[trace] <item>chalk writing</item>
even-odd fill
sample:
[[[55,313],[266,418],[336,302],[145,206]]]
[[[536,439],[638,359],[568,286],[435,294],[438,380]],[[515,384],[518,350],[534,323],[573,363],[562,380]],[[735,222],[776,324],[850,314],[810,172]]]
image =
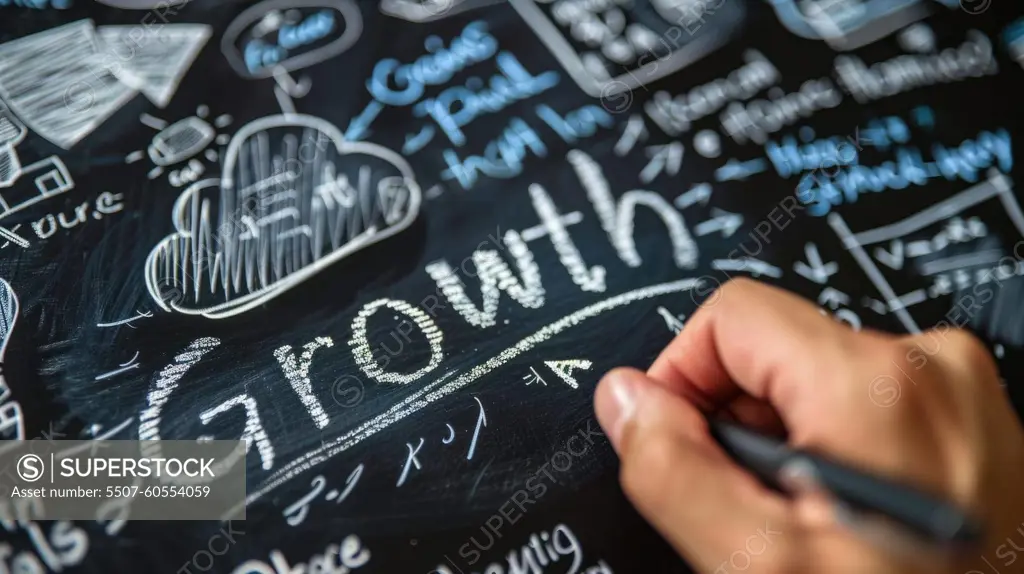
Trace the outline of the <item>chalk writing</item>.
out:
[[[221,49],[230,66],[243,78],[269,78],[279,71],[290,72],[314,65],[346,52],[362,34],[362,15],[356,3],[350,0],[268,0],[254,5],[237,16],[226,29],[221,40]]]
[[[530,367],[530,373],[522,377],[522,380],[527,381],[525,386],[529,386],[533,384],[539,383],[547,387],[547,382],[543,378],[536,370],[534,367]]]
[[[868,67],[858,57],[845,55],[836,58],[835,69],[841,83],[858,102],[864,103],[926,86],[998,73],[998,66],[988,37],[974,29],[967,33],[969,39],[956,49],[948,49],[936,54],[917,54],[900,56]]]
[[[690,129],[691,123],[714,113],[730,102],[748,100],[761,91],[777,84],[782,75],[766,57],[756,50],[748,50],[744,55],[745,64],[725,77],[696,87],[685,93],[673,97],[666,91],[655,92],[652,98],[645,104],[644,109],[648,116],[663,130],[669,135],[676,136]]]
[[[642,262],[633,238],[633,223],[636,206],[644,205],[659,215],[668,229],[676,265],[681,268],[691,268],[697,264],[698,247],[689,234],[682,216],[661,196],[647,190],[634,190],[624,193],[616,202],[612,197],[610,187],[599,165],[587,154],[578,150],[571,150],[567,156],[588,196],[602,225],[623,262],[632,267],[639,267]]]
[[[297,361],[291,346],[284,346],[277,349],[274,354],[280,365],[285,377],[313,419],[316,426],[321,429],[328,425],[329,419],[320,402],[312,391],[312,386],[308,375],[313,356],[316,350],[323,347],[332,347],[334,343],[331,337],[319,337],[304,345],[302,355]]]
[[[815,243],[810,242],[805,245],[804,251],[807,261],[797,261],[794,265],[794,271],[807,279],[823,285],[827,283],[829,278],[838,272],[838,263],[829,261],[828,263],[823,262],[822,258]]]
[[[269,552],[269,563],[254,559],[248,560],[232,570],[232,574],[290,574],[294,572],[344,573],[363,567],[371,560],[371,552],[356,535],[349,535],[343,539],[340,545],[335,544],[329,545],[323,553],[315,554],[304,563],[290,564],[282,551],[276,549]]]
[[[769,100],[759,99],[745,103],[733,102],[720,115],[721,125],[725,132],[737,143],[752,141],[763,145],[769,135],[812,115],[820,110],[834,108],[842,102],[842,93],[828,77],[805,81],[797,92],[785,93],[781,88],[775,87],[768,91]]]
[[[949,148],[937,143],[931,147],[933,162],[925,162],[917,148],[906,146],[896,147],[896,161],[887,161],[876,167],[853,165],[840,167],[834,177],[821,178],[814,174],[804,175],[798,187],[797,196],[800,201],[809,206],[806,211],[813,216],[825,216],[834,206],[856,201],[862,193],[905,189],[912,185],[924,187],[931,179],[942,177],[951,181],[957,180],[975,182],[979,180],[979,171],[995,166],[1006,174],[1013,166],[1011,137],[1005,128],[994,132],[982,131],[976,138],[964,140],[958,147]]]
[[[674,315],[664,307],[660,306],[657,309],[658,314],[663,318],[667,327],[672,333],[677,334],[681,331],[684,325],[685,316],[681,314],[679,315]]]
[[[495,325],[500,293],[504,292],[523,307],[535,309],[544,306],[544,292],[538,267],[530,250],[519,234],[509,230],[505,235],[504,242],[515,259],[522,281],[517,278],[496,250],[477,250],[470,256],[476,269],[476,277],[480,280],[483,309],[478,309],[465,292],[465,285],[448,263],[443,260],[426,265],[426,270],[451,305],[469,324],[483,328]]]
[[[602,559],[592,567],[582,568],[585,559],[583,549],[572,530],[566,524],[558,524],[549,532],[543,531],[529,535],[529,542],[508,552],[503,563],[491,562],[484,567],[482,572],[495,574],[532,572],[542,574],[550,571],[569,574],[614,574]],[[471,567],[481,560],[482,552],[490,549],[496,540],[489,529],[481,528],[490,540],[486,545],[472,540],[474,548],[468,543],[459,548],[459,554]],[[449,569],[447,565],[438,565],[432,574],[452,574],[457,571]],[[569,559],[569,564],[561,563],[564,558]]]
[[[577,389],[579,385],[572,373],[577,370],[588,370],[592,367],[592,362],[588,360],[572,359],[567,360],[549,361],[544,361],[545,365],[555,373],[559,378],[573,389]]]
[[[32,222],[31,226],[38,239],[47,239],[55,234],[60,229],[69,230],[87,222],[90,216],[95,220],[101,220],[105,216],[120,212],[124,209],[123,200],[123,194],[115,194],[108,192],[103,192],[92,202],[86,201],[74,207],[73,215],[69,216],[63,212],[57,213],[56,217],[52,214],[48,214],[41,218]],[[90,207],[94,208],[91,212]]]
[[[500,72],[489,79],[489,90],[476,87],[481,83],[479,78],[470,78],[465,85],[446,89],[435,98],[427,98],[417,104],[413,109],[417,116],[427,115],[433,119],[454,145],[459,146],[466,144],[466,139],[461,129],[482,115],[498,112],[515,102],[535,96],[557,85],[559,77],[557,73],[549,71],[535,77],[509,52],[500,52],[494,60]]]
[[[310,483],[312,489],[299,500],[285,508],[282,513],[285,517],[287,524],[294,527],[300,525],[308,515],[311,503],[319,497],[326,487],[326,479],[319,474]],[[345,482],[346,486],[340,493],[335,489],[328,491],[323,498],[327,501],[333,501],[338,505],[346,499],[358,483],[364,469],[364,464],[359,464],[348,476]]]
[[[241,406],[244,410],[246,421],[244,429],[239,438],[245,442],[245,452],[247,453],[255,443],[264,470],[269,470],[273,468],[275,453],[269,437],[264,429],[258,413],[257,405],[255,399],[246,394],[241,394],[227,400],[213,408],[200,413],[199,417],[202,424],[206,425],[215,417],[237,406]]]
[[[474,454],[476,450],[477,441],[482,427],[486,427],[487,421],[483,405],[477,396],[473,398],[477,403],[479,407],[479,413],[477,421],[471,441],[467,454],[467,460],[472,460]]]

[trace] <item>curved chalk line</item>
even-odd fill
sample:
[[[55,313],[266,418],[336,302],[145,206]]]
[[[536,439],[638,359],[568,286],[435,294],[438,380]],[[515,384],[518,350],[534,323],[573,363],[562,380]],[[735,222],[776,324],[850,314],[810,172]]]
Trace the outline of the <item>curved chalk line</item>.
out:
[[[611,310],[642,300],[668,294],[684,292],[701,284],[700,279],[684,279],[636,289],[590,305],[543,327],[536,332],[522,339],[518,343],[449,382],[445,382],[451,372],[422,388],[389,409],[350,431],[297,458],[271,475],[262,486],[246,498],[246,506],[307,470],[354,446],[363,440],[436,401],[466,387],[505,363],[566,329]]]

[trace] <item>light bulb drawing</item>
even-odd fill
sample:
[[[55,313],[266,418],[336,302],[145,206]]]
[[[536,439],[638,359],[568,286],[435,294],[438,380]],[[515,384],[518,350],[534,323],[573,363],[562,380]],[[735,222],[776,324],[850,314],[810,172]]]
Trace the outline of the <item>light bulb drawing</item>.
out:
[[[216,131],[231,124],[233,119],[229,114],[221,114],[209,122],[210,109],[204,104],[196,109],[196,114],[169,124],[165,120],[146,114],[140,115],[140,122],[149,127],[158,131],[145,151],[136,150],[126,156],[125,161],[130,164],[139,161],[148,156],[155,167],[148,172],[149,180],[157,179],[171,166],[179,166],[168,173],[168,182],[177,188],[197,181],[206,172],[206,165],[198,158],[200,154],[211,162],[219,162],[219,153],[210,147],[211,143],[226,145],[231,137]]]

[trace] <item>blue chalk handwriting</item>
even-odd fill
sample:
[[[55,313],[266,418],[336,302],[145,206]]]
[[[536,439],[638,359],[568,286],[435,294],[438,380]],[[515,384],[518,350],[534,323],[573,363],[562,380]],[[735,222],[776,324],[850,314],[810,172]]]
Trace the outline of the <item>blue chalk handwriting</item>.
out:
[[[464,85],[446,89],[436,98],[427,98],[415,106],[414,114],[421,117],[427,115],[433,118],[454,145],[461,146],[467,142],[461,129],[482,115],[489,113],[496,113],[518,101],[530,98],[554,87],[559,82],[559,74],[548,70],[537,76],[532,75],[511,53],[503,51],[494,59],[500,72],[489,79],[489,88],[481,89],[482,82],[478,77],[470,78]]]
[[[994,132],[983,131],[975,138],[965,140],[956,147],[947,147],[941,144],[934,144],[931,149],[933,161],[925,162],[920,151],[916,147],[900,146],[895,149],[896,161],[886,161],[877,166],[851,165],[839,168],[834,175],[822,177],[816,172],[806,174],[799,183],[796,196],[803,203],[810,206],[807,212],[813,216],[825,216],[834,206],[856,202],[861,193],[904,189],[912,185],[923,186],[933,179],[944,178],[950,181],[959,180],[976,183],[980,178],[980,172],[994,166],[1006,174],[1013,168],[1012,143],[1010,133],[1005,129],[999,129]]]
[[[547,148],[540,135],[521,118],[512,119],[498,138],[488,143],[482,156],[471,155],[462,160],[454,150],[444,150],[443,156],[448,167],[442,174],[442,179],[456,179],[464,189],[469,189],[475,184],[481,174],[495,178],[508,179],[520,175],[523,170],[523,163],[529,152],[540,158],[547,157]],[[572,144],[596,134],[599,128],[614,128],[614,118],[600,106],[590,105],[562,114],[543,104],[536,107],[536,114],[545,123],[566,143]]]
[[[538,157],[546,157],[547,149],[536,132],[520,118],[513,118],[499,137],[486,145],[483,156],[472,155],[462,160],[454,150],[448,149],[443,152],[443,157],[449,168],[442,172],[442,179],[456,179],[465,190],[471,188],[478,179],[480,173],[490,177],[506,179],[517,176],[522,172],[524,159],[529,151]]]
[[[395,106],[406,106],[414,103],[422,97],[427,86],[441,85],[451,80],[456,73],[474,64],[488,60],[498,52],[498,40],[488,33],[484,22],[476,21],[467,25],[458,37],[454,39],[449,47],[445,48],[442,40],[436,36],[429,36],[424,43],[427,53],[408,65],[394,59],[384,59],[377,63],[367,84],[367,89],[376,100],[382,103]]]
[[[0,0],[0,7],[14,6],[32,9],[43,10],[50,8],[58,10],[64,10],[72,7],[72,0]]]
[[[295,26],[285,25],[278,31],[278,42],[280,46],[288,50],[311,44],[326,37],[334,29],[335,17],[331,10],[323,10],[310,16]]]
[[[336,19],[332,10],[322,10],[304,18],[301,22],[293,25],[287,24],[281,26],[277,31],[276,42],[262,39],[254,39],[245,44],[243,51],[243,58],[247,69],[251,72],[256,72],[262,69],[276,65],[287,58],[291,50],[312,44],[327,37],[336,28]]]

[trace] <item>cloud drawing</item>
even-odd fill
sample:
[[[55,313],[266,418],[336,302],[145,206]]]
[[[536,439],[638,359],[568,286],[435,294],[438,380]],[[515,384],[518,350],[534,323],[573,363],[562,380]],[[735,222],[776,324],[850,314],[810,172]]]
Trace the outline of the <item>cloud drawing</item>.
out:
[[[374,243],[403,231],[417,218],[422,195],[409,166],[401,156],[376,144],[346,141],[336,127],[321,118],[296,114],[268,116],[244,126],[233,138],[225,155],[222,178],[199,181],[182,193],[173,207],[172,220],[176,231],[158,244],[148,255],[145,272],[147,288],[154,301],[164,310],[218,319],[233,316],[260,305],[313,276],[322,269]]]

